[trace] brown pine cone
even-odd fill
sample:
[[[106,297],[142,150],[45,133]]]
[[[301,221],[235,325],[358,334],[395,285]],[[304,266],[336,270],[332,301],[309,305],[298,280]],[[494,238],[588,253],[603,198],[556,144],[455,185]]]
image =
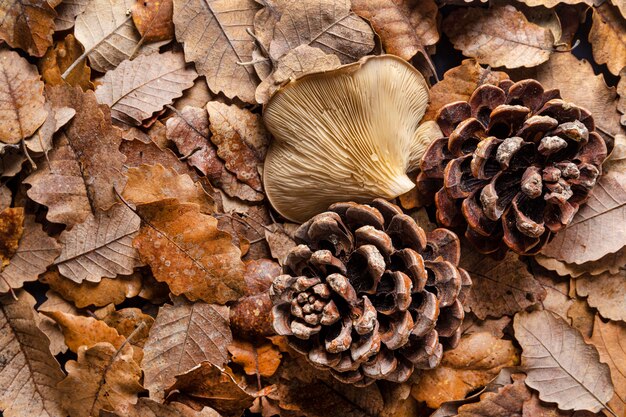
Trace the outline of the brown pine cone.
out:
[[[525,80],[514,83],[509,79],[494,85],[482,85],[474,91],[468,102],[453,102],[443,107],[436,117],[445,137],[432,142],[423,157],[417,183],[421,192],[435,197],[438,223],[446,227],[466,226],[465,236],[483,253],[490,253],[509,248],[520,254],[536,254],[553,234],[568,225],[581,205],[587,200],[602,171],[601,165],[607,155],[607,143],[595,130],[594,120],[589,111],[574,104],[563,101],[558,90],[545,91],[540,83],[534,80]]]
[[[297,247],[291,250],[285,262],[284,273],[274,280],[270,293],[273,304],[273,325],[278,334],[288,336],[291,345],[314,365],[329,369],[342,382],[366,385],[378,378],[399,382],[407,380],[414,369],[431,369],[440,362],[443,348],[457,346],[464,313],[462,303],[471,284],[469,274],[457,267],[460,254],[459,240],[454,233],[444,229],[438,229],[426,234],[409,215],[405,215],[397,206],[378,198],[370,205],[351,203],[338,203],[303,224],[296,232]]]

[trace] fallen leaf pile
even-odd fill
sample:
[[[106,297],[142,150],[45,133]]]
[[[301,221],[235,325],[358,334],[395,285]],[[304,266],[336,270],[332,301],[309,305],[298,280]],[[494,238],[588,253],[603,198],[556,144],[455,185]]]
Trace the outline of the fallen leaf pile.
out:
[[[626,1],[620,0],[9,0],[0,2],[0,344],[0,413],[7,417],[156,417],[321,416],[445,417],[626,416]],[[455,101],[466,101],[478,86],[532,78],[593,113],[597,131],[613,148],[592,195],[569,224],[535,256],[483,256],[464,243],[460,263],[474,282],[464,301],[465,315],[458,347],[445,350],[438,368],[416,371],[406,383],[379,381],[364,387],[342,384],[327,371],[314,368],[272,329],[269,288],[295,243],[297,225],[284,220],[270,206],[264,192],[263,163],[272,139],[262,120],[263,106],[287,82],[306,73],[332,70],[368,55],[395,54],[420,70],[431,83],[430,102],[424,120],[435,120],[440,107]],[[426,231],[435,229],[434,212],[414,189],[396,200]]]

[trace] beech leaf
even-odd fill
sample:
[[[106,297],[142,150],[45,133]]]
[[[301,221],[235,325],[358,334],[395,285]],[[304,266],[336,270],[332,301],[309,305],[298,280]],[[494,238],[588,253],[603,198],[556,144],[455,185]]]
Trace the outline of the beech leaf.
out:
[[[52,44],[52,35],[54,31],[54,18],[56,14],[54,10],[47,1],[17,0],[7,0],[0,3],[0,16],[2,16],[0,23],[0,40],[4,40],[10,47],[23,49],[30,55],[41,57]]]
[[[174,37],[173,12],[173,0],[148,0],[144,1],[138,1],[133,5],[131,10],[134,24],[140,33],[145,42],[149,42],[169,40]]]
[[[56,31],[61,31],[69,29],[73,27],[77,16],[83,12],[90,0],[62,0],[60,4],[54,9],[57,13],[54,22]]]
[[[593,8],[593,22],[591,30],[589,34],[589,40],[592,46],[593,57],[598,64],[606,64],[609,71],[615,75],[619,74],[622,68],[626,67],[626,19],[622,16],[617,8],[608,2],[606,2],[601,5]]]
[[[42,313],[52,319],[57,323],[63,332],[66,344],[71,351],[77,353],[81,346],[85,346],[89,348],[100,342],[107,342],[118,348],[127,340],[114,329],[110,327],[105,323],[92,317],[88,317],[71,314],[59,311],[50,311]]]
[[[515,374],[511,376],[513,380],[513,384],[503,386],[496,392],[489,392],[485,393],[480,396],[480,401],[476,403],[462,405],[458,410],[458,417],[522,417],[522,408],[525,402],[531,399],[531,393],[524,384],[524,376],[520,374]]]
[[[16,207],[14,208],[7,208],[1,211],[0,212],[0,271],[9,264],[10,260],[14,255],[18,249],[19,242],[22,236],[24,229],[24,207]]]
[[[617,274],[605,273],[595,276],[585,275],[576,279],[576,291],[579,296],[586,297],[589,305],[596,308],[602,317],[613,320],[619,320],[626,321],[626,269],[621,269]]]

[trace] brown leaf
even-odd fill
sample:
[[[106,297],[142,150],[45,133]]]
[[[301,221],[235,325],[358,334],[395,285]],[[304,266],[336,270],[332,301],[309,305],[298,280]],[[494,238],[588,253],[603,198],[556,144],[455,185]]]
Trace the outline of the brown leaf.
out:
[[[109,326],[117,330],[119,334],[127,338],[132,335],[130,342],[133,346],[135,351],[139,348],[143,349],[148,338],[151,328],[155,321],[153,317],[143,313],[139,308],[124,308],[124,309],[112,311],[105,316],[100,318]],[[139,363],[142,361],[136,361]]]
[[[0,271],[9,264],[11,258],[14,256],[18,249],[18,245],[24,230],[24,207],[17,207],[15,208],[7,208],[1,211],[0,212]]]
[[[593,413],[586,411],[563,411],[558,409],[554,403],[547,403],[540,400],[537,394],[533,391],[531,398],[524,402],[522,417],[597,417],[598,413]]]
[[[57,323],[63,332],[65,338],[65,342],[71,351],[77,353],[81,346],[85,346],[89,348],[100,342],[107,342],[118,348],[125,342],[125,337],[118,334],[116,330],[110,327],[104,322],[91,317],[80,316],[66,313],[59,311],[42,312],[43,314],[52,319]]]
[[[443,30],[457,49],[461,50],[465,56],[476,58],[478,62],[496,67],[504,66],[508,68],[526,67],[535,66],[547,61],[550,56],[555,41],[550,30],[529,22],[525,16],[511,5],[493,7],[489,9],[477,8],[468,8],[455,10],[447,16],[443,23]]]
[[[139,259],[137,251],[132,247],[132,241],[140,226],[140,218],[125,205],[118,205],[105,212],[98,212],[95,217],[90,215],[84,222],[75,226],[72,230],[63,232],[60,237],[60,241],[64,245],[61,254],[55,263],[63,276],[77,283],[85,281],[98,282],[104,277],[112,278],[119,274],[131,274]]]
[[[173,0],[137,0],[131,9],[133,21],[137,29],[145,42],[151,42],[169,40],[174,37],[173,10]]]
[[[440,38],[437,26],[438,7],[434,0],[352,0],[352,7],[355,13],[371,22],[372,25],[381,39],[386,52],[399,56],[406,60],[410,60],[418,52],[426,53],[424,47],[436,44]]]
[[[36,327],[35,320],[35,312],[33,308],[35,300],[30,294],[24,291],[17,291],[15,300],[10,294],[0,298],[0,327],[2,331],[2,341],[0,345],[0,411],[4,412],[4,416],[9,417],[27,416],[32,417],[64,417],[66,414],[60,404],[61,396],[56,384],[63,379],[63,373],[58,363],[49,350],[49,341],[43,332]]]
[[[626,323],[609,321],[605,323],[596,314],[593,330],[593,334],[590,341],[595,345],[598,350],[601,361],[609,365],[612,381],[615,388],[615,394],[608,404],[615,411],[617,415],[623,415],[626,411]]]
[[[577,329],[582,334],[584,338],[588,339],[591,335],[593,331],[593,325],[596,312],[595,310],[591,308],[585,300],[580,298],[576,298],[568,310],[567,315],[568,321],[570,321],[573,327]],[[572,287],[576,285],[573,282]]]
[[[190,106],[198,108],[204,108],[209,100],[213,99],[208,87],[204,77],[198,77],[195,81],[193,86],[189,89],[184,91],[183,96],[175,101],[174,106],[177,110],[182,111],[185,107]]]
[[[546,294],[541,303],[543,308],[559,315],[560,317],[569,322],[567,313],[573,302],[574,294],[570,299],[569,283],[569,279],[563,279],[550,272],[531,264],[531,270],[535,278],[543,288]]]
[[[605,273],[595,276],[584,275],[576,279],[576,291],[579,296],[587,297],[587,301],[590,306],[597,308],[599,313],[605,318],[612,320],[619,320],[626,321],[626,269],[622,269],[618,274]]]
[[[265,157],[269,140],[260,116],[252,113],[246,109],[242,109],[234,105],[229,106],[216,101],[208,102],[206,107],[209,115],[211,134],[210,140],[217,146],[217,155],[225,161],[225,165],[228,170],[236,175],[238,180],[244,182],[257,191],[262,191],[261,179],[258,170]]]
[[[531,398],[531,394],[524,384],[524,374],[512,374],[513,384],[502,387],[496,393],[492,392],[485,393],[480,396],[480,401],[476,403],[463,405],[458,410],[458,417],[522,417],[522,408],[525,402]]]
[[[522,347],[522,364],[527,372],[526,385],[539,391],[539,398],[545,401],[557,403],[561,410],[586,410],[598,413],[614,395],[608,366],[600,363],[597,350],[592,346],[586,344],[578,331],[570,327],[565,321],[549,311],[543,310],[530,313],[523,312],[516,315],[514,322],[515,337]]]
[[[511,317],[504,316],[496,320],[479,320],[472,314],[466,314],[462,324],[463,335],[470,334],[487,332],[499,339],[504,336],[503,330],[508,326],[511,321]]]
[[[162,404],[146,398],[139,398],[136,404],[126,408],[123,412],[118,413],[103,411],[100,413],[100,417],[221,417],[217,412],[207,407],[200,411],[197,411],[183,404],[174,402],[169,404]]]
[[[576,278],[584,274],[588,274],[594,276],[598,275],[604,272],[609,272],[612,274],[617,274],[622,266],[626,264],[626,246],[615,253],[610,253],[595,261],[589,261],[579,265],[575,263],[566,263],[540,254],[535,256],[535,260],[542,266],[547,269],[551,270],[562,276],[569,276]]]
[[[497,84],[500,80],[508,79],[508,75],[504,72],[494,71],[488,68],[483,68],[474,59],[465,59],[460,66],[452,68],[445,72],[443,79],[432,87],[430,91],[430,103],[423,120],[434,120],[440,108],[449,103],[456,101],[468,101],[471,95],[480,85],[487,84]]]
[[[245,31],[252,28],[254,16],[260,7],[254,0],[231,0],[227,2],[198,0],[174,0],[174,22],[177,40],[184,44],[185,58],[188,62],[195,61],[197,71],[205,76],[210,89],[215,93],[223,92],[229,98],[238,97],[245,102],[254,103],[254,94],[258,81],[253,68],[248,65],[240,65],[239,63],[251,61],[254,47],[254,39]]]
[[[227,346],[232,342],[232,335],[229,327],[227,307],[209,304],[202,302],[191,303],[179,297],[174,299],[174,305],[166,304],[160,308],[155,322],[150,331],[149,337],[144,346],[144,357],[142,364],[145,374],[145,386],[150,392],[150,397],[157,400],[163,400],[164,390],[175,382],[175,376],[186,372],[205,361],[210,362],[220,367],[224,366],[228,360]]]
[[[152,141],[145,143],[137,139],[129,141],[123,141],[120,147],[121,152],[126,156],[125,166],[129,168],[134,167],[139,167],[142,165],[149,165],[160,164],[167,168],[173,169],[180,175],[187,174],[195,182],[201,179],[195,170],[191,168],[188,164],[180,160],[172,150],[168,149],[161,149]]]
[[[264,198],[263,194],[254,190],[248,185],[238,181],[235,175],[227,170],[223,161],[218,158],[216,148],[209,139],[209,118],[206,110],[193,107],[187,107],[169,119],[166,124],[168,138],[175,143],[180,153],[187,157],[187,162],[207,176],[214,185],[221,188],[227,195],[251,201],[259,201]]]
[[[44,107],[43,84],[39,79],[39,75],[35,66],[30,64],[15,52],[3,48],[0,52],[0,103],[2,107],[0,114],[0,143],[15,144],[26,138],[30,137],[43,123],[47,117],[47,113]]]
[[[44,122],[30,138],[23,140],[29,151],[40,153],[45,153],[47,157],[49,152],[53,147],[53,135],[56,132],[73,118],[76,113],[74,109],[67,107],[53,109],[50,103],[46,102],[44,105],[47,115],[46,119]],[[33,168],[37,168],[37,166],[33,166]]]
[[[67,377],[57,385],[63,394],[63,404],[72,417],[87,417],[99,415],[100,410],[113,411],[126,408],[137,401],[137,395],[142,389],[140,384],[141,370],[133,360],[133,354],[132,347],[125,345],[118,350],[110,344],[105,342],[97,344],[90,348],[83,346],[78,349],[78,357],[76,361],[72,360],[68,361],[65,366],[68,373]]]
[[[613,6],[608,2],[606,2],[601,5],[593,8],[593,24],[589,34],[589,40],[592,45],[593,57],[598,64],[606,64],[610,72],[617,76],[626,65],[626,21],[617,8]]]
[[[78,86],[85,90],[92,90],[95,88],[91,80],[91,70],[84,61],[76,65],[67,75],[64,80],[61,76],[82,54],[84,49],[72,34],[68,34],[64,40],[56,42],[53,48],[49,49],[38,64],[42,77],[46,84],[53,85],[59,85],[68,84],[72,86]]]
[[[242,366],[246,374],[251,375],[259,375],[263,377],[270,377],[276,372],[281,361],[281,354],[277,348],[271,343],[267,342],[257,346],[249,342],[234,340],[228,347],[228,351],[231,353],[233,362]]]
[[[50,350],[53,355],[64,353],[68,350],[63,333],[54,320],[42,314],[42,312],[51,311],[60,311],[78,316],[79,313],[76,307],[71,303],[62,298],[61,296],[52,290],[48,290],[45,295],[47,300],[39,306],[38,309],[37,325],[46,335],[50,341]]]
[[[484,332],[463,336],[457,348],[445,352],[440,365],[436,369],[423,371],[421,380],[412,388],[412,396],[419,401],[425,401],[430,408],[438,408],[443,402],[462,399],[471,391],[484,385],[495,377],[503,367],[518,365],[519,359],[511,341],[496,338],[489,333]]]
[[[265,238],[269,246],[273,258],[277,260],[282,265],[291,249],[296,246],[295,242],[285,231],[283,227],[281,227],[277,224],[272,224],[265,231]]]
[[[76,17],[83,12],[89,0],[62,0],[60,4],[54,9],[57,13],[55,20],[55,31],[61,31],[71,29],[74,25]]]
[[[620,122],[624,126],[626,126],[626,68],[620,72],[620,79],[617,85],[617,93],[619,96],[619,100],[617,106],[617,110],[622,114]]]
[[[249,295],[254,295],[268,291],[274,278],[282,273],[282,269],[279,264],[269,259],[257,259],[246,262],[246,269],[244,278]]]
[[[0,293],[4,293],[12,289],[21,288],[25,282],[36,281],[38,276],[42,273],[50,266],[61,251],[60,246],[55,239],[49,236],[42,230],[42,226],[34,221],[33,216],[26,216],[24,223],[24,230],[17,249],[9,264],[0,274]]]
[[[0,14],[2,17],[0,24],[0,40],[4,40],[9,46],[24,50],[30,55],[40,57],[45,53],[47,48],[52,45],[52,35],[54,31],[54,18],[56,14],[53,8],[45,1],[17,0],[8,0],[0,4]]]
[[[272,324],[271,311],[273,305],[267,293],[261,293],[261,294],[244,297],[239,299],[231,308],[230,315],[231,328],[236,336],[249,340],[258,340],[275,334]]]
[[[519,0],[529,6],[534,7],[539,6],[543,6],[547,8],[552,8],[556,6],[560,3],[571,5],[576,4],[585,4],[589,6],[600,4],[602,2],[599,0]]]
[[[170,51],[160,54],[143,55],[131,61],[127,60],[120,63],[118,67],[106,73],[95,93],[98,101],[111,107],[111,115],[114,120],[131,125],[141,126],[142,122],[163,109],[165,105],[172,103],[175,98],[182,96],[183,90],[193,87],[193,82],[198,76],[194,69],[188,66],[185,62],[183,54]]]

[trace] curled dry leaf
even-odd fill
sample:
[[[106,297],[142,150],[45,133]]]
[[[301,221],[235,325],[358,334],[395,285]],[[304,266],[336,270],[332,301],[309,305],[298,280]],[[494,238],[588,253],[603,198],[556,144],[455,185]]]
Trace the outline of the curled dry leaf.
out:
[[[592,45],[592,49],[594,60],[600,64],[606,64],[610,72],[617,76],[626,65],[626,19],[621,15],[619,10],[609,2],[605,2],[601,5],[593,8],[593,22],[591,30],[589,34],[589,40]]]
[[[476,403],[462,405],[458,410],[458,417],[522,417],[522,409],[525,402],[531,399],[531,393],[524,384],[524,374],[512,374],[513,384],[503,386],[496,392],[491,392],[485,393],[480,396],[480,401]]]
[[[164,390],[175,382],[175,376],[186,372],[203,362],[207,361],[223,368],[228,360],[227,346],[232,342],[232,335],[229,327],[227,307],[199,302],[191,303],[179,297],[174,299],[174,305],[167,304],[161,307],[144,346],[144,357],[142,364],[145,375],[144,385],[150,392],[150,397],[157,400],[162,400],[164,396]]]
[[[436,408],[446,401],[463,399],[471,391],[484,385],[497,376],[502,368],[517,365],[519,360],[515,349],[510,341],[496,338],[491,333],[483,332],[463,336],[458,346],[454,349],[445,352],[440,365],[435,369],[423,371],[421,379],[412,388],[412,396],[419,401],[425,401],[429,407]]]
[[[174,402],[169,404],[162,404],[146,398],[139,398],[136,403],[119,413],[104,411],[100,412],[100,417],[221,417],[218,413],[210,408],[206,407],[199,412],[183,404]]]
[[[613,387],[608,366],[600,362],[597,350],[592,346],[586,344],[579,332],[571,327],[562,319],[546,310],[529,313],[523,312],[516,315],[514,322],[515,337],[522,347],[522,365],[527,373],[526,384],[539,392],[539,399],[549,402],[556,402],[561,410],[585,410],[597,412],[604,408],[613,395]]]
[[[555,40],[550,30],[529,22],[523,14],[511,5],[493,7],[489,9],[477,8],[465,8],[454,11],[447,16],[443,23],[443,30],[457,49],[461,50],[464,55],[475,58],[481,63],[496,67],[504,66],[508,68],[529,67],[538,65],[548,60],[552,51]]]
[[[61,330],[54,320],[44,315],[42,312],[51,311],[61,311],[67,313],[76,315],[79,314],[75,306],[71,303],[67,301],[58,294],[52,290],[46,291],[46,301],[38,307],[37,325],[46,335],[50,341],[50,352],[54,355],[61,353],[65,353],[68,349],[64,336]]]
[[[134,24],[141,35],[144,42],[151,42],[169,40],[174,37],[173,10],[173,0],[147,0],[143,1],[138,1],[132,6],[131,11]]]
[[[33,135],[46,119],[47,113],[44,107],[43,84],[40,80],[36,67],[13,51],[4,48],[0,52],[0,105],[2,109],[0,113],[0,143],[15,144]]]
[[[41,57],[52,43],[52,35],[54,31],[54,18],[56,14],[54,10],[47,1],[15,0],[8,0],[0,3],[0,14],[2,17],[0,24],[0,40],[5,41],[10,47],[23,49],[30,55]]]
[[[85,61],[79,63],[62,79],[62,74],[81,56],[84,51],[83,47],[72,34],[68,34],[64,40],[56,42],[53,48],[48,50],[38,65],[43,79],[47,85],[57,85],[68,84],[72,86],[78,86],[85,90],[94,90],[94,85],[91,81],[91,70],[87,65]]]
[[[19,242],[22,236],[24,229],[24,207],[17,207],[15,208],[7,208],[1,211],[0,212],[0,271],[9,264],[10,260],[14,255],[18,249]]]
[[[106,73],[95,92],[98,101],[111,107],[111,117],[119,122],[139,126],[142,122],[163,109],[165,105],[172,103],[175,98],[182,96],[184,90],[193,86],[193,82],[197,77],[196,71],[186,64],[183,54],[170,51],[161,54],[157,53],[138,57],[131,61],[127,60],[120,63],[118,67]]]
[[[576,279],[576,291],[579,296],[586,297],[589,305],[596,308],[602,317],[612,320],[617,320],[626,321],[626,269],[621,269],[617,274],[603,273],[597,276],[584,275]]]
[[[137,394],[143,389],[140,384],[141,370],[133,359],[133,348],[125,343],[120,350],[109,343],[103,342],[95,345],[90,348],[83,346],[78,349],[78,357],[76,361],[72,360],[68,361],[65,366],[68,375],[57,385],[63,395],[62,404],[72,417],[87,417],[99,415],[100,410],[114,411],[124,409],[137,401]]]
[[[63,248],[61,254],[55,263],[63,276],[77,283],[85,281],[98,282],[104,277],[112,278],[119,274],[129,275],[133,272],[134,267],[138,265],[139,259],[137,251],[132,247],[132,241],[140,226],[140,219],[134,212],[124,205],[118,205],[105,212],[98,212],[96,216],[91,215],[82,223],[75,226],[72,230],[63,232],[60,237]]]
[[[281,361],[281,354],[276,346],[269,342],[258,345],[243,341],[235,340],[227,347],[232,356],[232,361],[242,366],[246,374],[251,375],[259,375],[263,377],[270,377],[276,372]]]
[[[576,278],[582,275],[587,274],[594,276],[607,272],[613,274],[617,274],[622,266],[626,264],[626,246],[615,253],[610,253],[595,261],[586,262],[579,265],[575,263],[567,263],[540,254],[535,256],[535,260],[546,269],[551,270],[562,276],[570,276]]]

